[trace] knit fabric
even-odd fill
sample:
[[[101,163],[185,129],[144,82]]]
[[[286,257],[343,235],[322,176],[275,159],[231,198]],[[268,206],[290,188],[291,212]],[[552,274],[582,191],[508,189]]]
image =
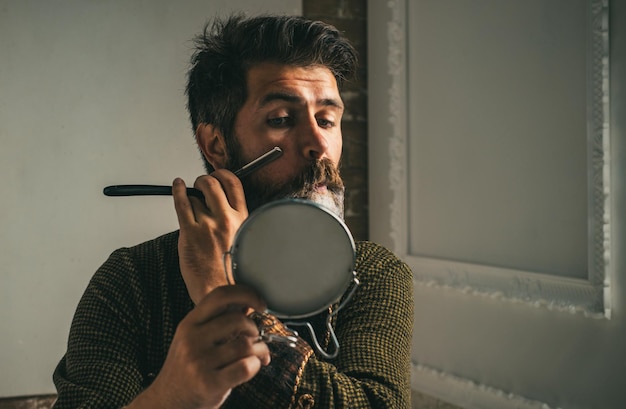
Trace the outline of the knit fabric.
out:
[[[356,271],[360,284],[354,296],[332,321],[340,346],[338,357],[327,361],[313,352],[308,334],[301,327],[295,347],[282,343],[270,342],[271,364],[264,368],[250,381],[234,389],[223,406],[228,409],[246,408],[388,408],[401,409],[410,407],[410,351],[413,317],[412,276],[408,266],[383,247],[369,242],[357,242]],[[59,363],[53,375],[58,394],[54,409],[77,408],[120,408],[129,403],[154,380],[164,362],[177,325],[193,307],[180,272],[177,251],[178,231],[139,245],[115,251],[93,276],[77,308],[71,327],[66,353]],[[325,348],[329,348],[325,323],[328,312],[309,318]],[[266,316],[268,332],[290,334],[280,321]]]

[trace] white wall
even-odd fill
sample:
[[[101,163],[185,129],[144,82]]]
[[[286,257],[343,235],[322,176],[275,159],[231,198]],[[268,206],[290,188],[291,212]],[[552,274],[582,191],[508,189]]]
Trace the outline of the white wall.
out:
[[[587,164],[587,151],[593,151],[586,138],[598,131],[587,126],[590,116],[584,101],[588,95],[586,65],[587,6],[603,7],[603,0],[392,0],[384,3],[373,0],[368,2],[369,27],[370,237],[393,248],[411,263],[415,278],[415,312],[412,387],[465,408],[590,408],[617,409],[626,407],[626,253],[626,20],[626,3],[608,0],[610,28],[610,137],[603,149],[608,152],[607,217],[597,221],[596,204],[587,201],[587,176],[599,175]],[[596,253],[595,245],[603,246],[608,262],[605,300],[610,300],[610,318],[589,316],[574,300],[570,311],[550,304],[556,297],[577,298],[574,288],[583,288]],[[481,286],[508,281],[517,290],[516,297]],[[611,223],[605,237],[596,240],[588,222]],[[549,297],[528,302],[537,292]],[[438,265],[437,274],[424,271]],[[547,287],[556,282],[555,292]]]
[[[49,393],[54,392],[50,374],[63,354],[73,311],[91,275],[115,248],[136,243],[178,228],[171,198],[163,197],[106,198],[101,189],[110,184],[137,183],[169,184],[178,175],[190,183],[204,171],[188,125],[184,95],[185,77],[191,46],[189,41],[211,16],[237,11],[301,14],[301,0],[140,1],[34,0],[0,0],[0,172],[3,189],[0,201],[0,397]]]

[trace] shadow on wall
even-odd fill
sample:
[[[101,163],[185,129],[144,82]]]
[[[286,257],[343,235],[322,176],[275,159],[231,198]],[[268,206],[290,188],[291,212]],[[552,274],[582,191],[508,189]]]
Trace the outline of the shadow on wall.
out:
[[[461,409],[463,408],[442,401],[427,395],[421,393],[416,391],[412,391],[411,396],[412,408],[415,409]],[[0,405],[0,409],[4,409],[1,407]]]
[[[56,398],[56,395],[44,395],[40,396],[25,397],[11,398],[6,398],[0,399],[0,409],[51,409],[54,402]]]

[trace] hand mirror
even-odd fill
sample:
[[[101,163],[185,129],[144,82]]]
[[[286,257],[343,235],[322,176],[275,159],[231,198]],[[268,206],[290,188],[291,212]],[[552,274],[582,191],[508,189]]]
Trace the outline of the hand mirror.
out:
[[[351,234],[342,220],[315,202],[299,199],[284,199],[266,204],[253,212],[239,228],[230,251],[232,273],[235,283],[248,285],[256,289],[267,303],[269,313],[281,319],[297,319],[310,317],[328,309],[343,298],[341,304],[328,316],[327,325],[335,348],[332,354],[322,349],[310,323],[283,322],[287,325],[306,325],[311,333],[315,348],[326,358],[336,357],[339,347],[330,320],[351,298],[359,283],[354,272],[355,262],[355,245]],[[350,292],[346,294],[351,285]]]

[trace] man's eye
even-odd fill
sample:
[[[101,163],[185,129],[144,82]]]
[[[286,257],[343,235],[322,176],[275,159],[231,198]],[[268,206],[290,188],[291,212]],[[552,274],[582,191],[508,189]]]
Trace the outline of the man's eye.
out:
[[[332,121],[321,118],[316,120],[318,121],[317,122],[320,127],[325,128],[330,128],[334,126],[334,122]]]
[[[271,118],[267,120],[268,125],[272,127],[282,127],[288,124],[289,122],[289,117],[278,117],[276,118]]]

